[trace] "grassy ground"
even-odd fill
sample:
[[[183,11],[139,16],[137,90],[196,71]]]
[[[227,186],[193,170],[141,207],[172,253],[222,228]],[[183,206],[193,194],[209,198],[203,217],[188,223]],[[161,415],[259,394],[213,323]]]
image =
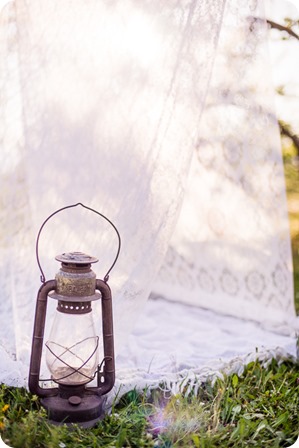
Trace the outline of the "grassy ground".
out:
[[[132,391],[122,398],[121,402],[114,406],[110,415],[95,427],[89,430],[83,430],[76,426],[71,431],[65,426],[53,426],[47,422],[45,411],[40,407],[38,398],[29,394],[26,390],[0,386],[0,435],[6,444],[14,448],[87,448],[104,447],[108,448],[135,447],[152,447],[237,448],[250,447],[267,448],[290,447],[299,436],[299,364],[289,359],[279,365],[275,360],[268,367],[263,367],[258,362],[247,365],[242,376],[232,375],[214,383],[208,382],[201,387],[198,394],[187,397],[182,395],[166,398],[161,391],[157,390],[139,395],[136,391]],[[295,295],[296,310],[299,315],[299,170],[292,165],[293,148],[285,148],[284,158],[294,265]]]
[[[266,448],[289,447],[296,441],[299,433],[298,409],[299,405],[299,365],[287,360],[279,365],[274,360],[268,368],[264,368],[257,362],[249,364],[241,376],[234,374],[218,380],[213,385],[209,381],[201,388],[199,394],[187,397],[175,396],[167,399],[160,390],[155,390],[149,395],[140,395],[133,391],[124,396],[119,404],[114,407],[112,413],[94,428],[85,431],[76,426],[71,431],[65,426],[52,426],[46,420],[44,410],[40,408],[38,399],[24,390],[2,386],[0,390],[0,417],[1,435],[4,442],[15,448],[50,448],[143,447],[187,447],[202,448],[249,447]]]

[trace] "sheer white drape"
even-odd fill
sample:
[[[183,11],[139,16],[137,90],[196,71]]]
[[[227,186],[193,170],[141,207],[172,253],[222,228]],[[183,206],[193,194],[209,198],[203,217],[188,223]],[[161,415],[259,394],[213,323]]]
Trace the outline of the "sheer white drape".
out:
[[[285,192],[284,173],[281,159],[280,138],[275,112],[271,70],[267,42],[267,29],[262,19],[264,11],[249,1],[246,7],[228,2],[223,22],[210,88],[200,126],[188,187],[179,221],[176,227],[156,289],[167,296],[170,286],[173,299],[274,326],[284,324],[289,325],[294,313],[294,295],[292,281],[292,261]]]
[[[165,253],[182,198],[198,125],[213,61],[213,56],[223,11],[223,1],[163,2],[120,1],[116,2],[81,1],[53,2],[16,0],[1,12],[2,37],[1,42],[2,142],[4,161],[1,169],[2,197],[1,219],[3,296],[0,306],[3,320],[3,338],[14,336],[15,347],[3,343],[10,353],[16,350],[17,358],[28,363],[35,299],[39,275],[35,264],[34,240],[40,225],[51,212],[62,206],[80,201],[107,215],[117,226],[122,237],[122,254],[110,280],[114,296],[116,342],[117,348],[128,334],[150,291],[152,281]],[[117,242],[109,227],[91,214],[75,209],[56,217],[47,225],[41,239],[41,258],[48,279],[53,278],[58,267],[52,260],[57,253],[72,250],[82,250],[100,258],[99,276],[104,275],[116,251]]]
[[[263,20],[262,2],[237,2],[228,1],[226,5],[209,91],[199,127],[188,183],[180,216],[171,240],[165,259],[153,286],[155,300],[150,300],[123,353],[119,358],[119,365],[131,368],[130,374],[119,372],[118,383],[125,391],[137,384],[159,386],[162,380],[175,393],[180,386],[198,387],[200,381],[215,375],[221,375],[221,371],[241,373],[244,364],[258,358],[264,362],[274,357],[281,359],[289,354],[296,355],[296,331],[298,333],[298,320],[295,316],[293,293],[291,251],[279,133],[274,111],[270,64],[267,45],[267,29]],[[173,302],[162,301],[161,296]]]
[[[39,274],[36,264],[34,248],[37,231],[46,217],[56,209],[80,201],[108,216],[119,229],[123,243],[120,259],[112,273],[109,282],[114,294],[114,315],[117,353],[140,316],[150,291],[179,302],[183,313],[184,303],[202,306],[241,318],[263,321],[265,312],[272,327],[278,327],[294,318],[290,248],[279,142],[265,69],[265,27],[263,22],[252,18],[259,15],[256,3],[218,0],[168,1],[67,1],[15,0],[1,11],[0,71],[1,107],[0,139],[1,147],[1,207],[0,211],[1,277],[1,360],[0,379],[13,384],[25,384]],[[53,256],[64,251],[81,250],[99,258],[98,277],[104,275],[113,259],[117,246],[115,235],[106,223],[83,209],[72,209],[57,216],[47,224],[41,238],[40,252],[47,279],[53,278],[58,268]],[[136,367],[141,365],[146,348],[139,333],[140,347]],[[155,340],[153,331],[148,338],[158,351],[160,340]],[[176,230],[173,234],[186,187],[187,191]],[[220,40],[215,65],[214,57],[220,29]],[[167,255],[156,281],[154,280],[167,250]],[[153,312],[155,323],[160,316]],[[208,87],[214,63],[209,94]],[[119,363],[126,369],[126,360]],[[191,163],[191,178],[187,181]]]

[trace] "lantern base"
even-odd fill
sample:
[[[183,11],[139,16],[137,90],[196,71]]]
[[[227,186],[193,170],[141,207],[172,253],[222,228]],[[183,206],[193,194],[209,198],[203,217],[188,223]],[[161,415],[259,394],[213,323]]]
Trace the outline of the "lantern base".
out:
[[[101,396],[94,394],[86,394],[83,396],[73,395],[68,398],[64,398],[59,395],[50,397],[43,398],[41,401],[42,406],[47,410],[49,419],[52,424],[57,425],[67,424],[65,425],[77,424],[81,427],[86,428],[90,428],[96,425],[98,421],[104,417],[104,405],[106,401],[106,397]]]

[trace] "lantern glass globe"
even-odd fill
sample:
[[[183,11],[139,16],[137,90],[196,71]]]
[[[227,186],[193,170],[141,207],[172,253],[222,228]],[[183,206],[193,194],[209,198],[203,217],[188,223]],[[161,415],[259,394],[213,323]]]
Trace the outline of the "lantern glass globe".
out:
[[[56,311],[51,331],[47,343],[46,363],[51,375],[52,380],[60,384],[69,385],[81,385],[89,382],[94,378],[99,362],[99,349],[98,351],[99,338],[96,334],[92,312],[84,314],[67,314]]]

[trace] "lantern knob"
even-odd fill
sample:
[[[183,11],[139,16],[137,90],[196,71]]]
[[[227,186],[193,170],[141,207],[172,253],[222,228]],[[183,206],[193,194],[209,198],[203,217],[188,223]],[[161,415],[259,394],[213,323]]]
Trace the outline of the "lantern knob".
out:
[[[56,260],[61,262],[63,263],[79,265],[84,265],[98,262],[99,260],[95,257],[86,254],[81,252],[70,252],[68,253],[64,253],[55,257]]]
[[[77,396],[72,396],[68,398],[68,402],[73,406],[78,406],[80,405],[82,401],[81,397]]]

